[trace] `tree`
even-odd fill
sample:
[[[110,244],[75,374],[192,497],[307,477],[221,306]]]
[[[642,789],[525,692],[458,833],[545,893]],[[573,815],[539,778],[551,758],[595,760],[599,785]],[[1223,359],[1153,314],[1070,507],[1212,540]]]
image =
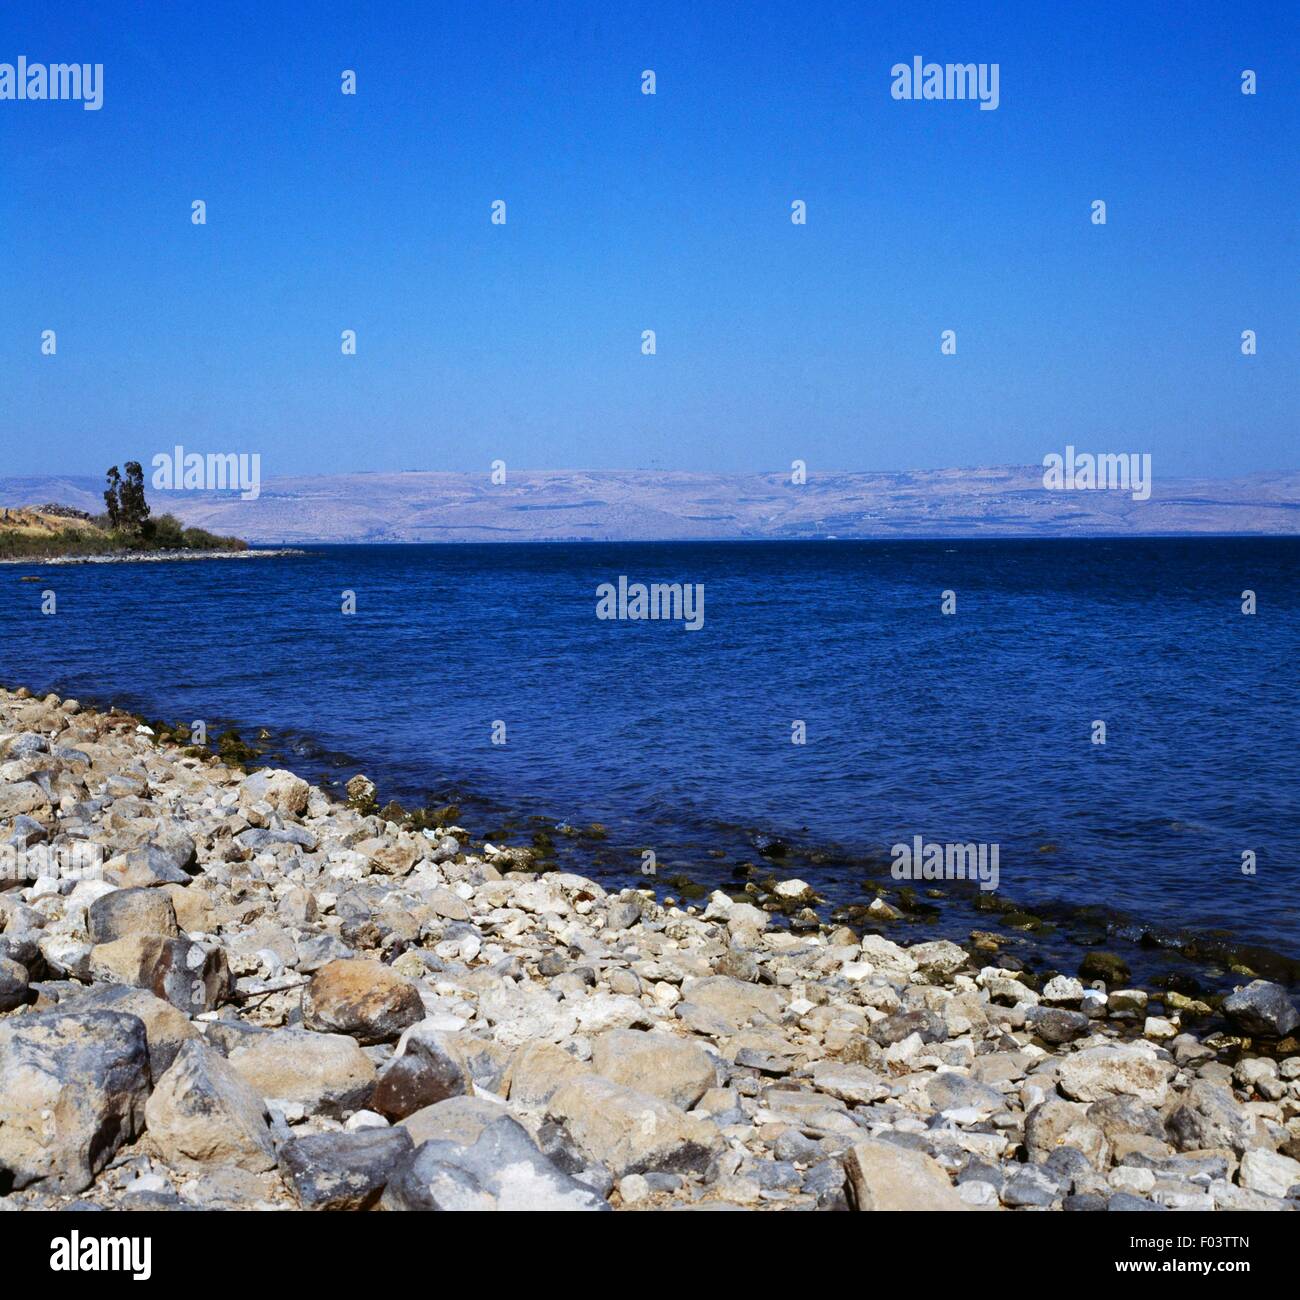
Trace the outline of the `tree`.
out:
[[[145,526],[150,514],[150,508],[145,498],[142,467],[139,462],[127,462],[125,479],[121,476],[117,466],[111,467],[107,473],[107,488],[104,495],[111,530],[137,535],[145,531]]]
[[[141,533],[150,514],[150,508],[145,498],[142,465],[138,462],[127,462],[125,479],[120,488],[118,501],[123,530],[135,534]]]
[[[121,477],[116,464],[107,471],[107,488],[104,495],[110,526],[114,530],[118,529],[121,518],[120,496],[121,484]]]

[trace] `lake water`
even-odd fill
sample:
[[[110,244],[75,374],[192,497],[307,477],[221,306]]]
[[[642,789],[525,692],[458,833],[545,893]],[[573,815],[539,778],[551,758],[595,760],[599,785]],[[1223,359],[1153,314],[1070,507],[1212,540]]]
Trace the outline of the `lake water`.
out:
[[[1177,539],[315,547],[299,559],[0,569],[0,675],[6,683],[120,704],[151,717],[273,729],[290,765],[320,780],[364,771],[403,803],[461,799],[467,827],[527,843],[532,825],[603,823],[608,838],[584,841],[593,872],[631,881],[650,847],[661,871],[715,884],[756,855],[752,835],[777,835],[792,847],[775,874],[797,874],[837,901],[863,901],[863,880],[887,867],[890,845],[913,838],[999,845],[1000,893],[1025,905],[1098,904],[1162,932],[1217,930],[1300,957],[1300,787],[1296,695],[1300,624],[1300,539]],[[704,584],[704,622],[598,620],[597,586],[627,580]],[[56,591],[57,615],[40,614],[44,589]],[[1258,613],[1242,615],[1244,590],[1257,593]],[[344,591],[355,592],[356,614],[341,613]],[[1256,874],[1242,873],[1243,852],[1256,854]],[[955,593],[956,613],[941,613],[943,592]],[[806,744],[792,744],[793,722],[805,724]],[[1106,744],[1093,744],[1095,721],[1105,721]]]

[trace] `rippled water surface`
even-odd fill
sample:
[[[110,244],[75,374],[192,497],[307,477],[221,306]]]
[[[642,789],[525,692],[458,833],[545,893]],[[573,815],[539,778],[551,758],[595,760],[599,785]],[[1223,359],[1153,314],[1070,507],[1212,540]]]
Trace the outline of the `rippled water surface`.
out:
[[[318,547],[298,559],[0,569],[0,671],[5,681],[118,703],[156,717],[265,726],[319,743],[298,745],[299,767],[344,776],[361,766],[390,794],[409,801],[455,794],[577,825],[606,824],[606,870],[632,872],[643,847],[654,847],[665,867],[705,875],[745,856],[752,831],[869,857],[910,836],[1000,844],[1001,891],[1019,900],[1105,904],[1167,927],[1216,928],[1300,956],[1297,682],[1300,544],[1286,539],[998,541]],[[598,583],[628,579],[704,583],[704,626],[596,619]],[[845,894],[860,871],[827,867],[830,892]],[[39,613],[44,589],[57,592],[57,615]],[[1257,592],[1258,614],[1241,614],[1243,590]],[[356,592],[356,616],[339,613],[344,590]],[[1242,875],[1242,851],[1257,854],[1257,875]],[[807,744],[790,743],[794,719],[806,722]],[[1107,744],[1092,744],[1093,720],[1105,720]],[[943,591],[956,593],[957,613],[940,614]],[[505,722],[507,744],[492,745],[494,721]]]

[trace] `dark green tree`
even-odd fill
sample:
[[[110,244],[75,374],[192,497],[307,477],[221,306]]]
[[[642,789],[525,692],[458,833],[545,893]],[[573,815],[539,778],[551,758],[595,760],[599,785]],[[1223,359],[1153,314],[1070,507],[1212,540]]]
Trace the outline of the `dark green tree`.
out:
[[[110,526],[114,531],[118,529],[121,519],[120,495],[121,487],[121,476],[116,465],[107,470],[107,488],[104,495]]]
[[[125,478],[120,488],[118,501],[123,530],[133,534],[141,533],[150,514],[150,508],[145,498],[142,465],[138,462],[127,462],[125,468]]]

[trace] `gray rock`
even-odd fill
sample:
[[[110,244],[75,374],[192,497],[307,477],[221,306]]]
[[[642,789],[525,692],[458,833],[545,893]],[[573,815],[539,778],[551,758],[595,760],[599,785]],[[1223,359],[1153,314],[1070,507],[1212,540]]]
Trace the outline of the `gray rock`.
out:
[[[386,1210],[406,1210],[594,1211],[609,1210],[608,1204],[553,1163],[532,1143],[525,1130],[511,1118],[503,1117],[487,1127],[473,1144],[466,1146],[450,1142],[426,1141],[392,1174],[381,1201]]]
[[[1091,1032],[1091,1023],[1088,1017],[1080,1012],[1057,1007],[1034,1006],[1026,1011],[1026,1025],[1044,1042],[1055,1045],[1071,1042]]]
[[[91,944],[104,944],[134,934],[147,934],[175,937],[180,933],[172,901],[163,890],[148,888],[128,888],[115,890],[95,900],[87,910],[87,931]]]
[[[0,1012],[10,1011],[29,1001],[29,973],[27,968],[18,962],[5,957],[0,957]]]
[[[367,1210],[377,1202],[395,1169],[413,1153],[415,1147],[407,1129],[397,1127],[353,1132],[317,1134],[290,1140],[282,1145],[279,1152],[279,1162],[301,1206],[313,1210]]]
[[[1171,1143],[1180,1151],[1204,1150],[1216,1148],[1228,1148],[1240,1154],[1251,1144],[1254,1128],[1253,1120],[1238,1104],[1229,1089],[1198,1079],[1186,1091],[1166,1118],[1166,1129]]]
[[[1256,1036],[1279,1038],[1291,1033],[1300,1023],[1300,1015],[1284,989],[1277,984],[1262,980],[1256,980],[1224,999],[1221,1010],[1232,1026],[1244,1033]]]
[[[185,1041],[168,1071],[159,1079],[145,1107],[146,1122],[152,1139],[171,1161],[179,1158],[199,1163],[232,1164],[252,1172],[269,1170],[276,1162],[263,1099],[239,1076],[225,1059],[199,1039]]]
[[[0,1166],[16,1190],[42,1180],[61,1193],[83,1191],[124,1142],[135,1140],[144,1127],[144,1109],[151,1082],[146,1031],[138,1017],[105,1011],[75,1012],[55,1011],[12,1019],[0,1024]]]

